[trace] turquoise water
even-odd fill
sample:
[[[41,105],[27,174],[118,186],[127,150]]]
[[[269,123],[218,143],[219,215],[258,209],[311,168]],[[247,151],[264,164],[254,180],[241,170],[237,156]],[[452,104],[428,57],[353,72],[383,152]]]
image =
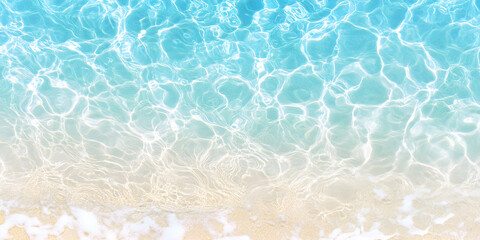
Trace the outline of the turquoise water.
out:
[[[214,238],[263,239],[275,233],[241,226],[265,224],[276,229],[277,239],[319,239],[378,238],[426,236],[442,238],[474,239],[480,226],[480,164],[480,1],[355,0],[351,1],[227,0],[169,1],[137,0],[75,1],[41,0],[26,1],[0,0],[0,191],[5,217],[20,211],[30,222],[34,215],[24,210],[48,205],[52,212],[43,215],[69,215],[69,227],[81,237],[134,239],[140,236],[168,239],[186,239],[197,214],[205,218],[227,211],[234,224],[212,216],[224,225],[223,231],[208,232]],[[170,228],[152,227],[141,230],[132,227],[125,236],[106,212],[125,208],[148,218],[164,214]],[[43,231],[26,231],[32,239],[61,234],[63,228],[49,228],[40,220]],[[11,226],[28,227],[27,220],[0,224],[0,238],[6,238]],[[91,216],[101,228],[80,227]],[[240,209],[249,217],[244,221],[234,213]]]

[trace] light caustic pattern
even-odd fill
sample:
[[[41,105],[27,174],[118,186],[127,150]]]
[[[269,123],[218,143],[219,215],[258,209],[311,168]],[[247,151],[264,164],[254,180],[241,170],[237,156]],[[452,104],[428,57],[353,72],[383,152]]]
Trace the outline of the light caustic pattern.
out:
[[[57,0],[0,0],[0,7],[0,228],[0,239],[27,234],[31,239],[62,238],[135,239],[141,237],[159,239],[387,239],[391,238],[474,239],[480,235],[480,63],[480,1],[372,0],[339,1],[239,0],[150,0],[63,1]]]

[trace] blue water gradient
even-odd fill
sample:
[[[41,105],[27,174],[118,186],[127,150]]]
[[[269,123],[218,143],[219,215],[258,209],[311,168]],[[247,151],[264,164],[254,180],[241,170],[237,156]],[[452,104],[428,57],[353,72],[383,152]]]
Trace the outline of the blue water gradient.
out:
[[[341,209],[369,194],[379,182],[394,176],[399,179],[381,185],[387,193],[390,188],[394,200],[402,201],[405,196],[393,194],[397,187],[411,193],[419,189],[429,189],[443,198],[444,188],[464,189],[466,197],[480,189],[480,1],[454,0],[443,1],[411,0],[294,1],[290,0],[143,0],[70,1],[52,0],[0,0],[0,169],[3,198],[35,199],[53,201],[108,203],[151,204],[175,211],[181,209],[215,209],[246,204],[281,202],[291,193],[310,215],[319,216],[328,210]],[[352,185],[370,178],[369,193]],[[35,186],[43,186],[44,190],[31,192]]]

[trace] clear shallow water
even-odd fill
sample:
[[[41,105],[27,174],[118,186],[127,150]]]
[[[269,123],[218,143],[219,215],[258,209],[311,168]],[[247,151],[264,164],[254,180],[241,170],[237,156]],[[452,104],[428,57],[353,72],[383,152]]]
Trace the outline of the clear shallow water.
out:
[[[0,178],[0,238],[27,236],[33,239],[58,238],[136,239],[141,237],[159,239],[383,239],[434,238],[475,239],[480,233],[480,188],[479,184],[480,138],[480,1],[181,1],[4,1],[0,2]]]

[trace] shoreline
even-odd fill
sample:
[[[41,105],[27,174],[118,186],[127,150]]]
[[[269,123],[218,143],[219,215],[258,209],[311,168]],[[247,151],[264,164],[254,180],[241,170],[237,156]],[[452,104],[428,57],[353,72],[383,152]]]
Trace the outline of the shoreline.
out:
[[[286,195],[268,200],[270,195],[258,196],[255,203],[244,199],[236,205],[225,204],[221,207],[195,208],[178,205],[178,209],[168,209],[160,204],[138,202],[136,206],[121,203],[113,204],[96,200],[85,204],[81,200],[64,202],[32,201],[21,205],[18,200],[2,201],[0,205],[0,239],[5,238],[5,232],[17,239],[25,239],[26,233],[32,239],[77,239],[87,236],[91,239],[139,239],[176,239],[161,237],[165,234],[173,234],[180,239],[264,239],[273,237],[277,239],[350,239],[355,237],[369,239],[473,239],[480,234],[480,213],[480,195],[474,193],[474,189],[462,189],[458,186],[442,185],[437,189],[399,184],[402,178],[392,179],[377,182],[343,178],[330,186],[344,194],[346,189],[356,189],[357,193],[352,198],[341,194],[332,197],[336,192],[326,187],[322,193],[315,198],[303,199],[293,195]]]

